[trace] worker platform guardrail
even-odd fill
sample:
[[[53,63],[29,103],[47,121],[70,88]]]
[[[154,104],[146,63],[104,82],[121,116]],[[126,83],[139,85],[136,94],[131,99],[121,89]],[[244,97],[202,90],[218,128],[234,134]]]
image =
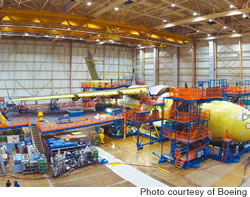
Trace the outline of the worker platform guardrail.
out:
[[[163,136],[169,138],[169,139],[173,139],[178,141],[186,143],[190,143],[194,142],[198,140],[200,140],[208,136],[208,130],[207,128],[199,130],[200,131],[192,132],[188,133],[188,132],[179,131],[175,131],[175,129],[163,128]]]
[[[29,124],[29,118],[27,117],[23,117],[25,118],[14,118],[10,120],[8,120],[7,119],[6,124],[2,123],[0,123],[0,129],[9,129],[21,127],[28,126]]]
[[[192,100],[209,99],[218,98],[222,98],[223,92],[222,93],[222,88],[218,87],[219,88],[215,87],[217,88],[208,88],[204,89],[192,88],[169,88],[169,97],[182,99],[187,100]]]
[[[172,111],[170,110],[165,112],[165,118],[172,121],[177,121],[183,123],[187,123],[191,121],[192,122],[205,120],[209,120],[210,118],[210,111],[208,110],[200,110],[199,114],[197,111],[191,112],[186,112]]]
[[[110,89],[121,87],[130,86],[131,84],[131,82],[126,80],[120,80],[118,81],[113,82],[105,81],[96,81],[82,82],[81,84],[81,88],[87,89],[92,88]]]
[[[71,120],[66,123],[61,123],[61,124],[55,121],[49,123],[45,122],[39,122],[37,119],[36,123],[38,128],[41,133],[41,134],[45,134],[49,133],[58,132],[66,130],[74,129],[84,127],[88,127],[100,125],[104,124],[111,123],[117,120],[121,120],[123,119],[123,115],[121,112],[120,114],[116,114],[112,116],[97,116],[87,117],[75,118],[69,119]]]
[[[241,87],[237,86],[239,87],[235,86],[230,86],[232,87],[226,87],[224,91],[225,94],[236,95],[250,95],[250,86]]]

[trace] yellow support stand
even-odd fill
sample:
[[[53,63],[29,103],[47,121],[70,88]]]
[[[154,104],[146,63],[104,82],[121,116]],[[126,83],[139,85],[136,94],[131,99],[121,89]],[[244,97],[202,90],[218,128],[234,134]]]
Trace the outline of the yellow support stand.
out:
[[[102,128],[100,128],[100,132],[99,137],[101,145],[102,144],[104,144],[104,129]]]
[[[6,120],[5,116],[1,113],[1,118],[2,126],[6,126]]]
[[[44,121],[43,116],[43,112],[38,112],[38,117],[40,122]]]

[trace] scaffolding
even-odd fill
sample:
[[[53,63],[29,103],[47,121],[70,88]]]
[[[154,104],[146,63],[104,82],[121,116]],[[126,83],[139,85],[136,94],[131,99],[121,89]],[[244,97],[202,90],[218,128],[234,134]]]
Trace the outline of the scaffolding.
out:
[[[226,87],[224,91],[224,94],[227,99],[234,103],[237,103],[246,108],[249,109],[250,103],[250,98],[249,100],[250,94],[250,80],[246,80],[244,81],[237,81],[235,85],[235,86]]]
[[[208,122],[210,118],[210,111],[201,109],[201,103],[218,99],[222,99],[223,94],[221,82],[212,80],[208,82],[199,82],[198,88],[170,88],[169,97],[163,98],[163,107],[168,105],[166,103],[171,101],[173,103],[169,109],[163,109],[162,117],[163,115],[161,133],[161,153],[159,163],[168,162],[175,165],[177,170],[190,168],[191,167],[199,168],[199,163],[208,158],[209,154],[209,135]],[[171,141],[171,149],[169,153],[163,153],[163,144],[165,137]]]
[[[160,121],[161,121],[162,117],[160,111],[164,110],[163,109],[163,103],[157,101],[158,97],[152,98],[154,97],[141,97],[139,101],[143,104],[140,104],[139,108],[133,108],[128,112],[127,113],[126,120],[127,118],[127,124],[129,128],[135,128],[137,135],[137,149],[139,150],[143,148],[143,146],[148,145],[154,144],[156,142],[160,142],[161,138],[157,128],[154,124],[155,122]],[[149,142],[144,142],[145,137],[149,139]]]

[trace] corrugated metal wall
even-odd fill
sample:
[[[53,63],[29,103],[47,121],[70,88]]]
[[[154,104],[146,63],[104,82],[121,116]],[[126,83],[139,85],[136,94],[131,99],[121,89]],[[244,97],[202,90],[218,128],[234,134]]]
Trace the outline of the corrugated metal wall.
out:
[[[242,40],[242,80],[250,80],[250,37],[245,37],[241,38]]]
[[[144,52],[144,69],[145,67],[144,75],[145,73],[144,79],[146,84],[149,85],[153,85],[154,77],[154,60],[153,49],[151,48],[149,49],[145,49]]]
[[[80,86],[81,82],[88,80],[90,78],[84,58],[87,54],[88,50],[92,52],[93,56],[96,61],[97,68],[100,74],[107,73],[125,74],[123,75],[108,75],[102,76],[103,79],[118,79],[118,77],[131,76],[133,69],[133,52],[132,48],[107,46],[73,42],[61,41],[54,42],[50,41],[26,40],[0,40],[0,67],[1,71],[0,80],[0,92],[1,96],[7,97],[6,86],[9,91],[10,96],[14,97],[25,96],[48,95],[58,93],[58,94],[67,93],[72,89],[72,92],[81,91]]]
[[[217,40],[217,64],[216,73],[217,79],[227,79],[229,84],[230,83],[235,83],[236,80],[240,80],[240,70],[239,43],[239,38],[225,38],[227,39],[223,39]]]
[[[50,41],[28,40],[2,40],[0,42],[0,67],[1,71],[0,80],[0,92],[2,96],[7,97],[6,87],[12,97],[44,95],[67,93],[80,91],[80,83],[90,79],[84,57],[89,50],[93,54],[98,70],[103,79],[112,79],[116,80],[125,76],[132,76],[133,68],[136,76],[141,76],[141,66],[144,65],[144,71],[143,73],[145,81],[148,85],[153,85],[154,79],[154,55],[153,48],[136,50],[131,48],[123,47],[98,45],[75,42],[59,41],[54,42]],[[224,78],[233,83],[240,79],[240,39],[242,44],[242,80],[250,79],[250,37],[242,37],[244,38],[228,38],[216,40],[216,45],[217,54],[215,64],[217,66],[216,73],[217,78]],[[179,86],[184,87],[186,81],[191,88],[194,78],[193,67],[194,65],[193,44],[187,44],[179,49]],[[173,69],[175,67],[173,59],[176,52],[172,46],[167,48],[160,48],[158,61],[159,65],[159,84],[166,84],[171,86],[175,84]],[[196,43],[196,81],[209,79],[209,48],[208,41],[200,41]],[[125,74],[123,75],[101,75],[101,74],[108,73]]]
[[[160,49],[159,50],[159,84],[165,84],[169,86],[173,86],[174,85],[173,78],[173,59],[174,51],[172,47],[168,47],[170,48]]]
[[[192,87],[193,81],[193,53],[192,44],[187,44],[185,45],[179,49],[179,87],[184,87],[185,85],[186,82],[188,86],[188,87]]]
[[[205,81],[209,80],[209,49],[208,42],[206,41],[201,41],[196,43],[196,81]]]

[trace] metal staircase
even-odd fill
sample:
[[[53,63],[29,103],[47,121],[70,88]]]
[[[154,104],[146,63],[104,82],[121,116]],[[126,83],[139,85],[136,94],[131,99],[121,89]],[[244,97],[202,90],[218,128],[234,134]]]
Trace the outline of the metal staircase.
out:
[[[176,170],[181,170],[184,165],[186,160],[184,159],[180,159],[176,162],[175,167]],[[186,155],[186,153],[184,156],[185,159]]]
[[[43,152],[41,141],[40,136],[38,132],[39,132],[36,126],[31,126],[30,121],[29,123],[29,127],[31,132],[33,144],[34,144],[40,153],[41,155]]]

